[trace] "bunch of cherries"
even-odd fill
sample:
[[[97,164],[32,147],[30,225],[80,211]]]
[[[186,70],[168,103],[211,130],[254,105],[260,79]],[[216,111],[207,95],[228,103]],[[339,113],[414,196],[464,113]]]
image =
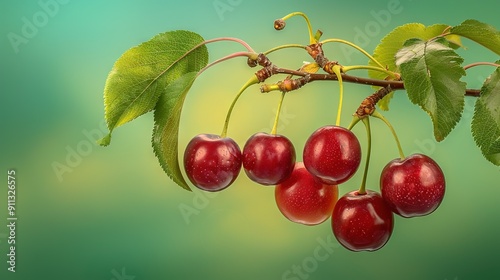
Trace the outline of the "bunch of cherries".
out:
[[[340,126],[343,88],[342,83],[342,74],[357,67],[344,68],[337,62],[328,60],[324,55],[319,38],[323,32],[318,31],[314,37],[308,18],[303,13],[295,12],[275,21],[274,28],[279,31],[285,27],[285,19],[298,15],[305,18],[308,25],[311,45],[304,47],[316,62],[302,67],[300,72],[275,67],[265,56],[249,56],[249,66],[260,65],[264,68],[255,74],[259,83],[275,73],[287,73],[291,76],[278,84],[260,87],[262,92],[281,90],[283,102],[285,92],[300,88],[313,80],[312,75],[320,68],[339,80],[340,98],[336,124],[321,127],[311,134],[305,143],[301,162],[296,161],[296,150],[288,138],[275,132],[279,113],[279,105],[274,128],[271,133],[258,132],[247,140],[242,151],[233,139],[226,137],[227,119],[222,135],[201,134],[194,137],[187,145],[184,155],[184,166],[188,179],[199,189],[213,192],[225,189],[235,181],[242,167],[249,178],[256,183],[267,186],[275,186],[275,201],[281,213],[292,222],[307,225],[318,225],[330,218],[333,232],[340,244],[352,251],[374,251],[384,246],[392,234],[394,223],[394,213],[405,218],[424,216],[434,212],[442,201],[445,193],[445,180],[442,170],[434,160],[424,154],[415,154],[405,157],[394,130],[388,121],[375,110],[375,104],[392,90],[384,87],[365,99],[354,115],[353,122],[346,128]],[[366,188],[366,176],[369,164],[371,147],[370,117],[380,118],[389,126],[398,145],[400,157],[391,161],[383,168],[380,178],[380,193]],[[359,140],[351,130],[361,119],[367,128],[368,144],[364,174],[360,188],[349,192],[339,198],[338,186],[348,181],[358,170],[362,156]],[[395,79],[401,78],[398,74],[388,71],[377,61],[380,70]],[[352,43],[338,39],[329,41],[343,42],[360,50],[362,49]],[[293,81],[292,75],[308,73]],[[239,92],[228,113],[229,118],[232,107],[242,91]],[[323,75],[316,79],[325,79]]]
[[[436,162],[429,157],[421,154],[414,154],[405,158],[397,158],[388,163],[383,170],[380,179],[380,193],[367,189],[353,190],[338,199],[338,185],[348,181],[358,169],[361,159],[361,149],[359,141],[351,130],[335,125],[329,125],[317,129],[306,141],[303,152],[303,162],[296,162],[296,151],[290,140],[283,135],[258,132],[249,138],[242,151],[233,139],[212,134],[201,134],[194,137],[187,145],[184,156],[184,167],[189,180],[200,189],[213,192],[223,190],[232,184],[239,174],[242,166],[247,176],[254,182],[267,186],[275,186],[275,198],[278,208],[285,217],[294,222],[307,225],[316,225],[322,223],[331,217],[332,231],[339,242],[348,249],[354,251],[374,251],[384,246],[392,234],[394,222],[393,212],[407,218],[427,215],[434,211],[442,201],[445,190],[445,179],[442,171]]]

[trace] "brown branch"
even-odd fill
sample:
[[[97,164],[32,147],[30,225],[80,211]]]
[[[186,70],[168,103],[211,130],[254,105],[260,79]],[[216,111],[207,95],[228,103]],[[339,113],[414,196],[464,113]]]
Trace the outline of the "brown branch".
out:
[[[480,90],[478,89],[466,89],[465,95],[468,96],[479,97],[480,95]]]
[[[317,81],[338,80],[336,74],[320,74],[282,68],[275,66],[264,54],[259,54],[259,57],[255,64],[259,64],[264,67],[255,73],[260,83],[263,82],[268,78],[276,74],[285,74],[303,77],[307,76],[306,82],[300,80],[300,87],[286,87],[288,92],[289,91],[297,89],[310,82]],[[392,91],[405,89],[404,82],[400,81],[383,80],[363,77],[354,76],[346,74],[342,74],[342,78],[344,82],[374,86],[389,87]],[[476,97],[480,96],[480,89],[466,89],[465,94],[467,96],[471,96]],[[268,92],[276,89],[275,87],[265,86],[261,88],[261,92]],[[284,89],[283,84],[278,89]]]
[[[403,81],[392,81],[376,79],[354,76],[346,74],[342,74],[342,78],[344,82],[374,86],[386,87],[389,86],[393,90],[400,90],[405,89]],[[318,81],[333,80],[339,80],[335,74],[314,74],[293,70],[276,67],[271,71],[275,74],[288,74],[298,76],[304,76],[308,75],[310,77],[308,82]],[[479,89],[466,89],[465,96],[472,96],[477,97],[481,94]]]

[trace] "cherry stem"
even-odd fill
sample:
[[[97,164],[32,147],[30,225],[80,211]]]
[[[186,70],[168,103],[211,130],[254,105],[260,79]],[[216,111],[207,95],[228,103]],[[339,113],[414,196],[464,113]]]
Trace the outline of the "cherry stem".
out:
[[[353,118],[351,122],[347,128],[348,130],[352,130],[352,129],[361,119],[360,117],[355,114],[354,113]]]
[[[341,72],[341,66],[337,65],[335,65],[332,67],[332,71],[337,75],[339,84],[339,102],[338,106],[336,122],[336,126],[340,126],[341,116],[342,109],[343,103],[343,84]]]
[[[366,185],[367,177],[369,166],[371,154],[371,131],[369,117],[363,117],[361,119],[365,126],[367,134],[367,151],[365,165],[364,172],[361,185],[358,191],[358,194],[366,194]]]
[[[230,118],[233,110],[237,101],[244,91],[249,87],[254,84],[256,84],[259,82],[256,76],[254,74],[242,87],[239,91],[238,93],[233,100],[227,113],[223,129],[221,134],[221,138],[225,138],[227,135],[227,131],[229,123]]]
[[[327,39],[319,43],[321,44],[338,42],[336,43],[342,43],[350,46],[356,49],[362,53],[380,67],[380,68],[385,69],[385,67],[378,61],[376,59],[363,49],[357,45],[353,43],[342,39],[333,38],[331,39]],[[393,76],[394,74],[390,75]]]
[[[398,149],[401,160],[405,158],[405,156],[403,152],[402,147],[399,140],[394,128],[393,127],[387,119],[380,113],[376,110],[375,109],[371,115],[372,116],[382,120],[389,128],[396,142]]]
[[[377,66],[361,65],[356,65],[352,66],[343,66],[342,70],[345,74],[346,73],[349,71],[361,69],[377,71],[385,73],[390,76],[394,78],[397,78],[397,75],[394,73],[384,68],[376,67]]]
[[[283,21],[285,21],[290,18],[294,16],[302,16],[305,20],[307,25],[309,36],[310,44],[312,44],[316,43],[316,40],[314,36],[313,37],[312,27],[308,17],[303,13],[301,12],[293,12],[289,14],[282,18],[280,19]],[[278,30],[280,30],[284,28],[283,26],[282,28]],[[276,29],[276,24],[275,27]]]
[[[248,52],[255,53],[255,51],[250,47],[251,46],[241,39],[232,37],[219,37],[221,38],[216,38],[208,40],[205,41],[192,48],[195,49],[203,45],[215,42],[226,41],[233,41],[239,43],[245,47],[248,51]]]
[[[298,44],[285,44],[287,45],[283,45],[276,47],[273,48],[262,53],[265,55],[269,54],[278,50],[284,49],[287,48],[298,48],[305,49],[306,47],[306,46]]]
[[[198,72],[197,76],[198,76],[204,72],[204,71],[213,66],[221,62],[234,58],[244,56],[254,60],[257,59],[258,54],[257,53],[243,52],[238,52],[231,54],[216,60],[207,65]]]
[[[271,134],[276,135],[277,133],[277,129],[279,121],[279,117],[281,110],[281,109],[285,95],[285,92],[282,92],[282,95],[281,95],[277,110],[273,127],[271,133]]]
[[[500,67],[500,64],[488,62],[477,62],[475,63],[474,63],[464,66],[463,69],[466,70],[473,67],[480,66],[489,66]]]

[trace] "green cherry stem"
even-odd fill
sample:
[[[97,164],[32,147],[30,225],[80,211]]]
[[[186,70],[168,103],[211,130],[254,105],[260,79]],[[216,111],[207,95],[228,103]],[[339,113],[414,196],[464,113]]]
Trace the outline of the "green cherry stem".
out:
[[[282,49],[291,48],[297,48],[306,49],[306,46],[298,44],[285,44],[287,45],[283,45],[275,47],[264,52],[262,53],[265,55],[267,55],[271,53]]]
[[[253,75],[242,87],[237,94],[233,100],[227,113],[223,129],[221,134],[221,138],[223,138],[227,136],[227,131],[229,123],[230,118],[235,105],[237,101],[244,91],[249,87],[254,84],[260,83],[255,75]]]
[[[272,129],[271,134],[276,135],[277,133],[277,129],[279,121],[279,117],[281,110],[281,109],[285,95],[285,92],[282,92],[278,106],[275,118],[274,124]]]
[[[309,36],[310,44],[313,44],[317,42],[314,36],[312,31],[312,27],[308,17],[303,13],[301,12],[293,12],[278,20],[276,20],[274,26],[276,30],[281,30],[285,27],[284,22],[288,19],[294,16],[300,16],[304,18],[306,22],[308,30]]]
[[[339,65],[335,65],[332,67],[332,71],[337,75],[339,86],[339,102],[338,106],[336,122],[336,126],[340,126],[341,116],[342,109],[343,103],[343,84],[341,72],[341,66]]]
[[[353,43],[342,39],[333,38],[331,39],[327,39],[321,42],[320,43],[320,44],[331,43],[342,43],[350,46],[356,49],[362,53],[376,64],[381,68],[385,68],[383,65],[367,52],[365,50]]]
[[[395,73],[384,68],[376,67],[378,66],[360,65],[355,65],[353,66],[343,66],[342,70],[345,74],[346,73],[349,71],[362,69],[369,70],[377,71],[385,73],[390,76],[394,78],[396,77],[396,74]]]
[[[363,117],[361,119],[365,126],[367,134],[367,151],[366,155],[365,166],[361,185],[358,191],[358,194],[366,194],[366,187],[367,175],[369,167],[370,160],[371,154],[371,131],[369,117]]]
[[[405,157],[399,140],[394,128],[386,118],[376,110],[375,109],[371,116],[375,117],[382,120],[389,128],[396,142],[398,148],[399,154],[401,159],[404,159]]]
[[[353,117],[352,121],[351,122],[347,128],[348,130],[352,130],[353,128],[361,119],[358,115],[354,114]]]

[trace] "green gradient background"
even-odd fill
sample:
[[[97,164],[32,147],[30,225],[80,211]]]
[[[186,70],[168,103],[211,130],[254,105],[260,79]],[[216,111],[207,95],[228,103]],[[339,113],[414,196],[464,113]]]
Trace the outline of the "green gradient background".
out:
[[[172,183],[160,168],[151,148],[152,113],[115,130],[112,144],[106,148],[96,146],[92,139],[102,135],[103,110],[102,95],[105,79],[115,60],[127,49],[161,32],[178,29],[192,30],[207,38],[230,36],[243,38],[259,52],[286,43],[308,43],[303,19],[293,18],[279,34],[272,27],[273,20],[293,11],[304,11],[311,17],[313,27],[324,30],[323,38],[334,37],[356,41],[357,30],[362,30],[374,20],[372,13],[387,8],[388,1],[217,1],[236,4],[231,10],[218,15],[212,1],[68,1],[16,54],[6,37],[9,32],[20,34],[24,17],[30,18],[41,9],[37,1],[0,1],[1,98],[0,187],[0,279],[126,279],[121,272],[137,279],[281,279],[286,271],[311,259],[320,239],[327,241],[332,235],[329,222],[313,227],[297,225],[286,220],[275,206],[272,188],[259,187],[242,175],[232,187],[210,198],[198,191],[186,192]],[[406,153],[417,151],[428,153],[441,165],[447,176],[447,194],[440,208],[431,216],[407,220],[397,217],[393,237],[382,250],[372,253],[354,253],[338,247],[306,275],[310,279],[499,279],[498,260],[500,256],[499,188],[500,170],[483,159],[470,134],[473,99],[468,99],[464,118],[448,138],[440,144],[434,142],[429,118],[401,92],[394,98],[392,110],[385,114],[398,131]],[[253,72],[241,58],[206,71],[195,84],[186,101],[181,121],[180,150],[197,132],[219,133],[233,95]],[[472,1],[457,7],[456,1],[420,1],[400,0],[401,13],[392,15],[388,23],[362,43],[370,53],[381,38],[396,26],[409,22],[458,24],[469,17],[500,27],[497,1]],[[285,117],[279,130],[291,139],[299,152],[310,133],[320,126],[335,121],[337,84],[317,82],[289,95],[284,104]],[[228,133],[241,145],[255,132],[270,129],[278,94],[260,95],[255,86],[238,102]],[[11,167],[17,169],[17,273],[7,273],[6,213],[7,171]],[[388,129],[378,122],[374,122],[374,152],[368,180],[370,188],[378,190],[378,176],[385,163],[398,155]],[[360,85],[347,85],[343,124],[347,125],[350,114],[371,90]],[[270,57],[277,65],[294,68],[309,57],[297,50],[285,50]],[[338,45],[324,47],[328,57],[345,65],[366,63],[366,58],[358,54],[346,55]],[[59,181],[52,167],[54,161],[65,165],[69,149],[85,151],[80,160]],[[459,50],[467,61],[494,61],[499,57],[465,40],[468,50]],[[234,43],[219,43],[208,46],[212,60],[242,48]],[[478,88],[491,68],[470,69],[465,79],[471,87]],[[353,180],[340,187],[341,194],[358,187],[361,175],[357,174]],[[182,205],[197,208],[199,212],[185,220],[178,208]],[[364,144],[366,138],[360,125],[354,129]]]

